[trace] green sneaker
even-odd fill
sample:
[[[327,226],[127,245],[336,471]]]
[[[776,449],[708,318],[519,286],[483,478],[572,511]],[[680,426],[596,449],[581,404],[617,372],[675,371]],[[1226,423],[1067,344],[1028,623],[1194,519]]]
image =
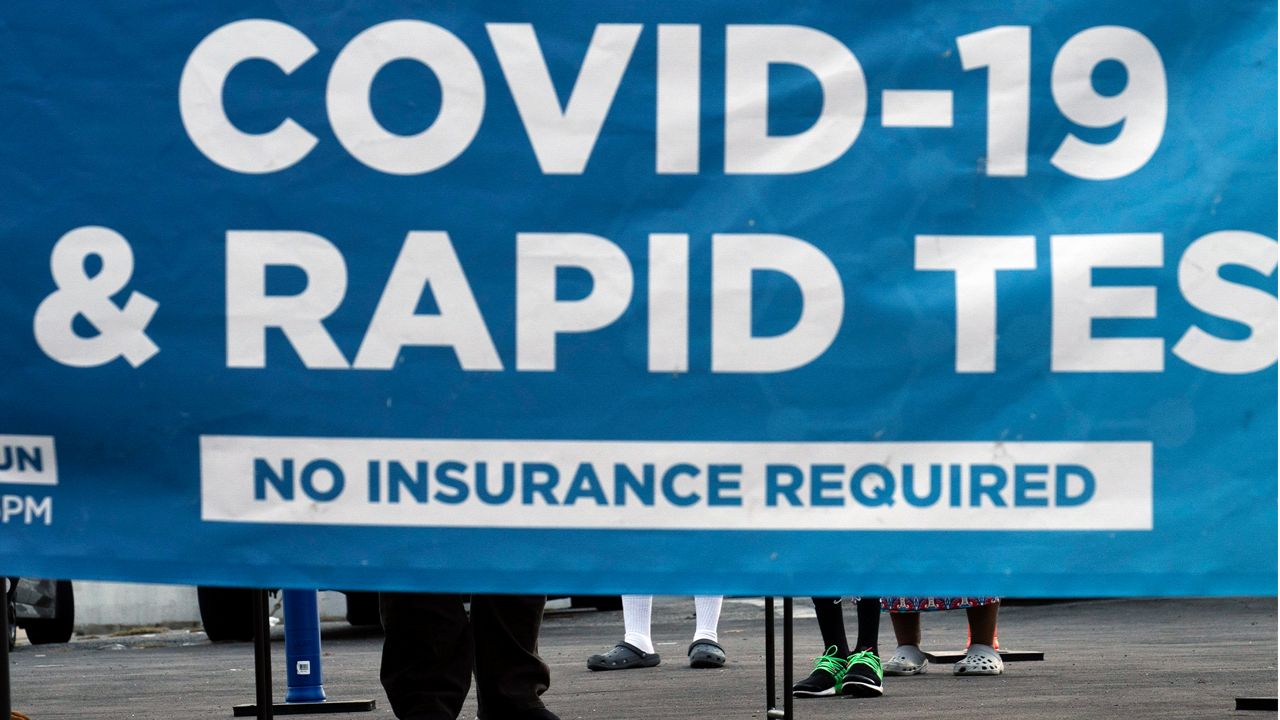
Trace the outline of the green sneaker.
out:
[[[798,697],[816,697],[833,696],[841,692],[841,685],[848,668],[848,661],[837,654],[837,649],[834,645],[825,650],[825,654],[814,659],[814,669],[810,675],[793,686],[793,696]]]
[[[862,698],[879,697],[883,695],[883,671],[880,659],[871,649],[853,654],[848,660],[848,666],[839,690],[845,697],[858,697]]]

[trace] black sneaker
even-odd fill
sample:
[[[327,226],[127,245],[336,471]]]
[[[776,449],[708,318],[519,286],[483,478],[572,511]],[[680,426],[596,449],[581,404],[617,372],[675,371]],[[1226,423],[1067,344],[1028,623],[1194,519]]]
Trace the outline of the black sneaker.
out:
[[[870,649],[853,654],[848,660],[848,668],[843,678],[841,692],[844,696],[864,698],[879,697],[883,695],[883,671],[879,657]]]
[[[834,696],[840,692],[842,680],[845,676],[847,668],[847,660],[838,656],[836,647],[832,646],[826,649],[827,653],[814,659],[814,671],[806,678],[795,684],[792,689],[794,697],[817,697]]]

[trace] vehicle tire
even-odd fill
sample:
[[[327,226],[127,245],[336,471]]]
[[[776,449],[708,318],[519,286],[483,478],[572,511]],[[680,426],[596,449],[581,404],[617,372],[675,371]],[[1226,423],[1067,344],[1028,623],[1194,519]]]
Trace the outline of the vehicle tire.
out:
[[[16,612],[12,601],[6,596],[5,602],[7,619],[8,620],[7,629],[7,642],[9,650],[13,650],[16,643],[16,632],[17,628],[16,621]]]
[[[376,626],[381,627],[381,623],[378,594],[374,592],[359,592],[347,591],[346,596],[347,605],[346,618],[352,626]]]
[[[244,588],[231,588],[198,586],[197,593],[201,620],[208,638],[211,642],[241,642],[252,641],[254,634],[253,627],[252,606],[253,590]]]
[[[71,581],[59,579],[56,583],[54,617],[46,619],[34,619],[25,621],[24,626],[28,639],[33,645],[59,643],[66,643],[71,639],[73,632],[75,607],[73,590]]]

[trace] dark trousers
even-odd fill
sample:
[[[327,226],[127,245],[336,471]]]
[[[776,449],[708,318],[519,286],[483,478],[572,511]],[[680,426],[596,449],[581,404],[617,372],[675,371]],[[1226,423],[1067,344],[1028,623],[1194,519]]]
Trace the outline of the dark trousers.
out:
[[[504,720],[544,706],[539,696],[549,687],[550,670],[537,654],[537,642],[545,601],[544,596],[381,593],[380,606],[385,635],[380,677],[396,717],[405,720],[454,720],[458,716],[470,687],[473,667],[477,681],[478,713],[481,720]],[[469,598],[472,604],[469,619],[462,604]]]

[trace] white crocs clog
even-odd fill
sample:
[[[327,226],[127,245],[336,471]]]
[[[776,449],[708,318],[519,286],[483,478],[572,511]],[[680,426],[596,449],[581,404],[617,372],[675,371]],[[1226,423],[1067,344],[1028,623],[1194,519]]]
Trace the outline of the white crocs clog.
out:
[[[953,668],[953,674],[957,676],[991,676],[1003,674],[1004,662],[995,649],[988,645],[978,644],[971,644],[964,658],[955,664]]]
[[[927,656],[915,645],[900,645],[895,650],[893,655],[883,666],[884,675],[899,676],[906,676],[925,673],[929,662]]]

